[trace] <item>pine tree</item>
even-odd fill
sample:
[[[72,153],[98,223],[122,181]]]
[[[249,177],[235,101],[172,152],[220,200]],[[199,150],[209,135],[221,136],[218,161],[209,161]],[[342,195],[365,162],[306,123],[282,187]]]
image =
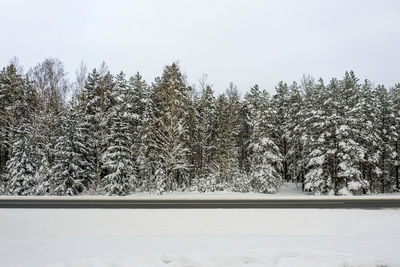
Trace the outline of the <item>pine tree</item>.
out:
[[[199,173],[199,164],[201,155],[200,152],[200,138],[199,134],[200,130],[200,116],[198,108],[199,102],[198,95],[195,89],[190,86],[188,92],[188,97],[187,101],[185,105],[187,110],[186,117],[187,128],[188,130],[186,139],[186,145],[188,148],[188,160],[190,168],[189,169],[189,180],[187,186],[190,187],[192,186],[193,182]]]
[[[391,90],[391,102],[393,114],[393,151],[393,169],[392,171],[394,179],[394,183],[395,191],[399,192],[400,188],[400,132],[400,82]]]
[[[243,188],[251,187],[251,182],[253,167],[252,161],[254,157],[254,146],[251,144],[256,141],[256,136],[254,131],[260,118],[260,112],[261,93],[260,89],[258,85],[254,85],[250,90],[250,92],[245,95],[244,100],[243,106],[244,114],[243,122],[242,129],[243,132],[246,132],[246,135],[242,134],[242,138],[247,138],[242,141],[242,152],[245,156],[249,166],[245,167],[244,170],[247,175],[244,175],[242,181],[234,182],[241,184],[235,187],[245,187]],[[241,191],[246,191],[244,190],[238,190]],[[258,143],[259,138],[257,138]],[[252,188],[249,190],[253,190]]]
[[[17,68],[14,64],[10,64],[0,72],[0,177],[2,174],[5,179],[10,176],[5,174],[6,168],[6,162],[13,157],[13,147],[16,142],[15,137],[17,133],[17,129],[23,124],[29,121],[29,117],[34,110],[35,106],[36,95],[28,79],[23,77],[17,70]],[[0,183],[6,184],[6,180],[0,181]]]
[[[241,102],[239,113],[238,115],[239,119],[238,145],[239,149],[239,167],[241,174],[242,178],[247,178],[251,168],[250,155],[249,145],[251,136],[251,127],[248,120],[249,116],[249,112],[248,104],[245,98],[245,101]],[[243,179],[247,181],[250,179]]]
[[[158,154],[158,166],[163,170],[158,172],[166,173],[167,181],[168,185],[164,187],[169,190],[173,190],[181,187],[185,188],[189,182],[189,171],[191,167],[188,161],[189,148],[187,146],[188,122],[187,109],[189,101],[188,94],[188,88],[185,84],[184,79],[177,65],[175,63],[165,68],[162,76],[154,86],[154,98],[153,102],[154,112],[153,110],[154,118],[152,129],[155,131],[152,145],[153,153]]]
[[[331,190],[331,183],[329,173],[327,169],[327,152],[326,141],[329,137],[329,132],[325,125],[328,120],[326,112],[323,106],[326,102],[327,99],[326,88],[322,79],[320,79],[316,85],[310,84],[306,88],[304,117],[303,124],[304,133],[302,139],[304,150],[304,166],[305,174],[303,188],[305,190],[317,194],[326,193]]]
[[[394,118],[392,106],[389,97],[389,93],[385,87],[381,85],[378,85],[375,90],[375,96],[376,110],[377,112],[375,124],[378,138],[376,139],[377,144],[376,148],[377,152],[377,157],[378,163],[375,169],[375,181],[373,181],[373,191],[382,193],[390,191],[392,186],[391,169],[393,167],[396,157],[393,145],[394,138],[396,135],[393,125],[394,123],[393,118]]]
[[[367,79],[361,87],[360,95],[360,103],[359,101],[360,108],[359,123],[358,127],[360,132],[359,141],[363,147],[365,151],[364,157],[360,165],[360,169],[362,177],[362,179],[368,181],[369,185],[368,191],[372,190],[373,182],[375,179],[375,171],[378,165],[378,161],[379,157],[377,153],[377,144],[380,138],[375,124],[376,120],[377,113],[376,112],[377,110],[374,103],[374,93],[373,88],[371,84]]]
[[[273,139],[277,117],[272,108],[269,99],[268,93],[264,90],[260,96],[260,100],[255,105],[254,109],[255,115],[252,124],[252,132],[250,144],[252,151],[252,157],[251,161],[252,165],[251,170],[251,175],[252,179],[251,182],[255,191],[262,193],[273,193],[277,192],[282,182],[280,173],[282,168],[282,156],[278,147],[275,143]]]
[[[85,188],[83,183],[84,171],[81,167],[83,157],[79,152],[75,133],[76,131],[76,123],[73,121],[71,115],[72,111],[70,108],[66,111],[62,113],[61,120],[61,127],[63,134],[58,139],[55,148],[55,157],[53,170],[54,178],[53,193],[60,195],[76,195],[84,191]]]
[[[132,160],[135,164],[135,172],[138,176],[140,169],[138,163],[140,155],[140,150],[142,146],[142,134],[144,135],[147,130],[144,126],[144,120],[145,112],[149,96],[149,88],[146,82],[138,72],[129,79],[129,84],[127,94],[128,103],[127,107],[127,114],[130,118],[130,126],[131,142]]]
[[[31,121],[31,125],[32,149],[32,154],[35,159],[36,165],[37,166],[34,178],[37,184],[37,187],[34,193],[36,195],[48,195],[52,193],[52,185],[54,182],[54,176],[49,162],[48,161],[48,156],[46,152],[46,145],[47,139],[44,132],[42,128],[44,124],[43,121],[44,117],[40,108],[34,115]]]
[[[211,86],[208,85],[203,89],[200,101],[199,110],[200,127],[199,131],[200,149],[199,166],[200,164],[200,176],[207,177],[210,173],[214,173],[215,171],[214,161],[215,157],[216,149],[215,139],[216,135],[215,127],[216,123],[215,113],[216,111],[214,94]]]
[[[71,130],[73,130],[73,139],[74,149],[79,159],[76,164],[80,170],[79,177],[85,190],[90,194],[94,189],[95,175],[93,171],[93,163],[89,160],[93,159],[89,153],[92,151],[88,139],[87,128],[85,128],[86,124],[86,120],[84,112],[84,107],[81,102],[77,97],[73,97],[70,103],[71,109],[69,113],[69,116],[71,124]]]
[[[95,68],[89,75],[81,97],[83,106],[82,117],[83,119],[80,124],[79,127],[82,137],[82,142],[86,148],[86,159],[90,164],[90,172],[92,174],[87,176],[88,179],[92,179],[94,190],[96,191],[100,189],[101,180],[103,176],[102,171],[102,159],[105,149],[108,145],[105,137],[107,129],[110,126],[106,114],[112,105],[110,96],[113,86],[113,77],[109,72],[102,76],[100,74]]]
[[[290,176],[289,167],[290,163],[288,158],[289,146],[289,142],[287,134],[287,126],[289,118],[290,99],[289,98],[289,88],[287,84],[280,81],[276,87],[276,93],[273,98],[274,100],[275,109],[277,116],[277,122],[276,126],[277,130],[277,134],[276,141],[280,149],[283,158],[282,162],[283,166],[281,170],[281,174],[284,180],[288,182],[291,178]]]
[[[353,72],[347,73],[342,81],[333,78],[326,88],[320,81],[319,85],[322,89],[316,94],[317,98],[311,101],[310,104],[318,102],[322,104],[313,108],[310,106],[305,120],[309,133],[307,134],[308,164],[307,163],[308,172],[305,177],[305,188],[315,193],[347,194],[350,192],[355,192],[359,193],[367,189],[368,183],[363,177],[360,170],[360,166],[364,159],[365,149],[362,144],[360,126],[360,112],[363,108],[360,104],[360,87],[355,77]]]
[[[129,88],[125,79],[125,75],[121,72],[116,78],[114,90],[112,90],[111,97],[113,100],[113,105],[106,114],[110,127],[107,132],[106,141],[108,145],[104,153],[102,158],[104,173],[106,174],[103,180],[103,184],[104,192],[109,195],[126,195],[132,193],[135,187],[135,178],[134,167],[132,159],[131,144],[132,140],[130,130],[130,116],[128,115],[129,105],[128,92]]]
[[[239,161],[239,142],[238,138],[240,129],[240,121],[239,112],[241,108],[237,88],[231,83],[225,94],[218,97],[216,115],[217,113],[217,132],[216,134],[217,158],[218,177],[221,184],[221,189],[224,189],[225,185],[231,183],[232,176],[240,174]]]
[[[226,141],[228,140],[227,135],[227,130],[226,126],[227,122],[227,98],[225,94],[223,94],[218,97],[216,107],[216,119],[217,123],[216,138],[216,162],[218,174],[217,176],[219,182],[225,182],[228,178],[228,165],[227,161],[229,160],[227,157],[227,148]]]
[[[39,165],[39,167],[36,171],[34,177],[35,182],[37,183],[37,187],[34,193],[35,195],[39,195],[41,196],[46,195],[50,195],[52,192],[52,185],[54,182],[53,174],[48,162],[47,159],[46,155],[43,155]]]
[[[284,132],[285,137],[288,141],[288,149],[287,154],[288,168],[289,176],[291,181],[302,182],[304,179],[303,145],[301,141],[303,134],[303,127],[302,129],[304,107],[303,104],[303,99],[300,93],[299,87],[295,81],[289,88],[289,97],[288,118],[286,124],[285,134]]]
[[[141,122],[141,126],[138,130],[138,149],[136,158],[135,163],[137,167],[137,186],[140,191],[155,191],[155,182],[163,172],[160,168],[159,160],[155,157],[158,157],[157,152],[152,145],[155,141],[156,124],[155,121],[156,121],[154,113],[155,112],[154,99],[154,92],[150,87],[143,101],[145,105]],[[159,170],[157,175],[154,175],[156,169]],[[164,190],[158,191],[163,192]]]
[[[345,193],[346,191],[359,192],[368,188],[368,182],[363,178],[359,167],[364,158],[365,150],[360,141],[361,132],[360,123],[360,113],[361,109],[360,92],[360,86],[357,79],[352,71],[350,72],[346,72],[344,78],[339,85],[339,92],[336,93],[340,97],[338,102],[337,112],[339,116],[336,130],[336,134],[338,138],[337,149],[337,176],[333,180],[335,184],[335,193]]]
[[[35,190],[36,186],[36,182],[34,178],[35,172],[37,167],[35,164],[35,160],[32,156],[32,140],[30,137],[30,126],[26,123],[20,123],[17,127],[14,138],[14,141],[12,147],[13,152],[10,159],[7,163],[6,167],[8,184],[7,189],[10,195],[31,195]]]

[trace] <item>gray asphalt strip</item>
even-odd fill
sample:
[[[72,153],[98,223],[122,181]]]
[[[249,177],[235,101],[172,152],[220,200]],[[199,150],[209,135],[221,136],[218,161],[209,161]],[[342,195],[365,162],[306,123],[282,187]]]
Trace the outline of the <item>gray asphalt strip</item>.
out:
[[[5,208],[16,209],[21,208],[44,209],[221,209],[225,209],[268,208],[278,208],[294,209],[298,208],[307,209],[311,209],[315,208],[320,209],[338,208],[343,209],[373,209],[396,208],[400,208],[400,199],[348,199],[344,200],[340,199],[314,200],[281,200],[283,199],[276,200],[272,199],[262,200],[235,200],[231,199],[227,200],[209,200],[205,199],[187,200],[136,200],[132,199],[126,200],[94,200],[86,199],[82,200],[54,199],[43,200],[31,199],[0,199],[0,208]]]

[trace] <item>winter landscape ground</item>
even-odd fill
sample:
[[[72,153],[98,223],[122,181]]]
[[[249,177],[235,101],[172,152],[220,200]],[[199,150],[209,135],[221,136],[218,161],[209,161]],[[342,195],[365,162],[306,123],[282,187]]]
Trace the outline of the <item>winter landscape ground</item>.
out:
[[[95,267],[168,266],[400,266],[400,258],[398,250],[400,210],[275,210],[268,210],[0,210],[0,266],[31,267]]]
[[[214,209],[146,210],[148,209],[94,210],[59,209],[55,210],[37,209],[0,209],[0,266],[31,267],[118,267],[145,266],[341,266],[400,266],[400,256],[398,252],[400,209],[363,210],[317,209]],[[191,198],[202,197],[228,198],[265,197],[265,194],[218,193],[214,194],[174,194],[156,197],[161,198]],[[293,184],[285,184],[280,193],[272,196],[282,198],[301,198],[314,196],[306,196]],[[145,194],[137,197],[146,198]]]

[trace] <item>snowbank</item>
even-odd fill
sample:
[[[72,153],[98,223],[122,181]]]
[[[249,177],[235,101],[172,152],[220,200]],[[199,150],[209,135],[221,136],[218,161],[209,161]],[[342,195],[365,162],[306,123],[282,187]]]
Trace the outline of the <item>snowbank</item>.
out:
[[[326,195],[322,196],[316,196],[307,194],[302,191],[300,185],[293,183],[284,183],[281,187],[278,193],[274,194],[250,193],[226,192],[228,191],[212,192],[203,193],[195,192],[177,192],[165,193],[162,195],[158,195],[147,193],[141,193],[125,196],[112,196],[90,195],[68,196],[16,196],[0,195],[0,200],[5,199],[34,199],[53,200],[61,199],[80,200],[85,199],[108,200],[110,201],[115,200],[163,200],[195,200],[199,199],[218,200],[241,200],[264,199],[271,199],[282,200],[286,199],[291,200],[320,199],[322,200],[335,198],[344,200],[349,199],[384,199],[388,200],[393,199],[400,199],[400,193],[353,196],[330,196]]]

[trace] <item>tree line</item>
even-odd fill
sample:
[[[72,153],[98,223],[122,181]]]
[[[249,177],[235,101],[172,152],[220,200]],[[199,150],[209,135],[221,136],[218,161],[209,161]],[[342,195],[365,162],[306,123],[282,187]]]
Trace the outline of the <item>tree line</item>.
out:
[[[284,181],[300,183],[304,191],[314,194],[332,194],[336,195],[399,192],[400,140],[400,83],[388,89],[381,85],[374,86],[367,80],[361,83],[352,71],[345,73],[342,79],[333,78],[328,82],[304,77],[301,84],[278,82],[274,96],[255,85],[241,98],[235,85],[231,83],[225,93],[216,95],[204,75],[198,86],[190,86],[176,63],[165,67],[161,75],[149,85],[138,72],[129,78],[122,72],[116,75],[111,74],[105,65],[88,73],[85,66],[81,65],[73,83],[69,83],[61,60],[48,58],[25,73],[15,60],[3,68],[0,75],[0,193],[14,195],[68,195],[91,194],[126,195],[141,192],[160,193],[174,191],[194,191],[205,192],[226,190],[243,192],[276,193]]]

